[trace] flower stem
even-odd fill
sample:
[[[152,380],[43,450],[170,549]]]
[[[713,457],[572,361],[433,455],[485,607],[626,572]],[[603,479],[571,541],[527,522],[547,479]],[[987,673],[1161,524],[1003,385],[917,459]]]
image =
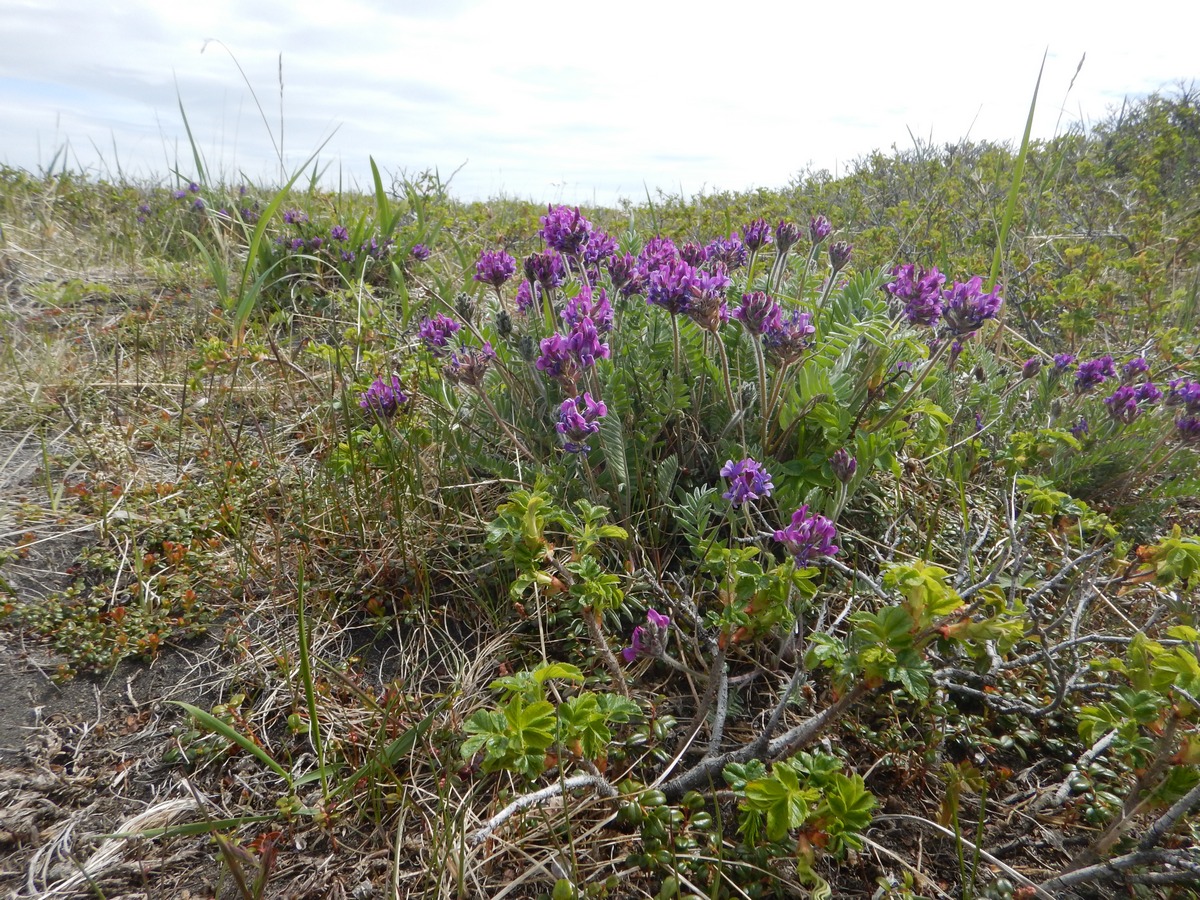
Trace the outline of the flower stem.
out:
[[[932,370],[952,344],[951,340],[945,340],[933,354],[920,374],[913,382],[902,397],[887,415],[880,422],[866,430],[870,433],[880,430],[891,424],[900,414],[907,403],[920,387]]]

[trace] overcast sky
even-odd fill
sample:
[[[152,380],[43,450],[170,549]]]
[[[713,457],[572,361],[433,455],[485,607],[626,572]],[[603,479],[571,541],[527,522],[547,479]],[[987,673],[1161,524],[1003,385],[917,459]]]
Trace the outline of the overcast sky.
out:
[[[332,182],[369,184],[368,154],[387,172],[437,168],[465,200],[501,196],[591,204],[643,198],[647,187],[686,192],[782,186],[808,165],[835,171],[870,150],[912,145],[910,134],[942,143],[969,137],[1019,141],[1043,50],[1050,47],[1034,135],[1049,138],[1059,122],[1095,121],[1125,98],[1200,79],[1200,1],[1126,3],[1007,0],[992,3],[758,2],[533,2],[529,0],[286,0],[112,0],[0,0],[0,162],[31,169],[46,165],[67,140],[78,163],[142,177],[195,170],[178,106],[181,100],[208,165],[227,177],[278,178],[272,139],[280,140],[279,58],[282,53],[282,146],[289,170],[320,146]],[[237,65],[258,95],[271,130],[264,123]],[[1067,88],[1085,51],[1086,60],[1070,95]]]

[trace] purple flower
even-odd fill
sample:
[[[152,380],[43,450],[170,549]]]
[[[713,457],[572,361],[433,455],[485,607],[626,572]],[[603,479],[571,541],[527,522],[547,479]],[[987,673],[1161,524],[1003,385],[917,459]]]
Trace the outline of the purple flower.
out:
[[[140,223],[144,223],[146,221],[146,217],[152,212],[151,208],[148,203],[143,202],[138,205],[137,210],[138,215],[136,220]]]
[[[669,617],[659,613],[651,607],[647,612],[647,624],[635,627],[631,640],[631,646],[622,650],[622,655],[627,664],[633,663],[639,656],[660,657],[665,653],[667,636],[669,631],[670,621]]]
[[[1040,357],[1035,356],[1026,360],[1022,366],[1022,378],[1029,379],[1036,377],[1041,370],[1043,363]]]
[[[1076,360],[1076,355],[1068,353],[1060,353],[1053,356],[1054,367],[1052,374],[1057,376],[1069,370]]]
[[[374,412],[384,418],[391,418],[401,406],[408,402],[408,396],[403,392],[399,376],[393,375],[389,384],[381,378],[376,378],[367,390],[362,393],[359,402],[360,407],[365,411]]]
[[[829,236],[832,232],[832,226],[829,220],[823,215],[818,215],[810,218],[809,231],[810,242],[815,245],[819,244]]]
[[[749,252],[736,231],[727,238],[715,238],[706,247],[707,260],[711,263],[718,262],[723,264],[728,271],[734,271],[745,266],[748,262]]]
[[[197,194],[200,192],[200,188],[199,184],[193,181],[189,183],[188,187],[188,191],[193,194]]]
[[[532,254],[524,260],[524,272],[528,280],[537,284],[547,291],[561,286],[566,279],[566,273],[562,258],[554,249]]]
[[[682,260],[692,267],[697,268],[704,264],[708,258],[708,251],[701,245],[694,242],[687,242],[679,250],[679,255]]]
[[[782,255],[786,254],[798,241],[800,237],[800,227],[794,223],[781,219],[775,229],[775,241],[778,252]]]
[[[1153,382],[1146,382],[1136,387],[1136,398],[1139,403],[1148,406],[1152,406],[1158,404],[1163,398],[1163,393]]]
[[[783,328],[781,309],[774,299],[762,292],[743,293],[741,303],[732,313],[732,317],[740,321],[750,334],[757,336],[769,330]]]
[[[541,217],[542,228],[538,233],[552,249],[565,254],[576,254],[588,243],[592,229],[591,223],[582,216],[578,207],[573,210],[568,206],[548,206],[547,214]]]
[[[574,328],[585,318],[590,318],[599,333],[608,333],[613,327],[614,313],[603,288],[596,295],[590,286],[584,285],[578,295],[568,300],[561,317],[568,328]]]
[[[1111,355],[1106,355],[1097,359],[1081,363],[1076,374],[1075,383],[1075,392],[1083,393],[1111,378],[1116,376],[1115,364]]]
[[[607,259],[605,263],[613,289],[625,297],[641,293],[644,289],[646,278],[639,268],[636,258],[629,253],[621,255],[615,255]]]
[[[610,358],[610,349],[608,345],[602,342],[597,328],[592,319],[584,317],[572,328],[567,340],[567,344],[571,352],[582,368],[593,366],[598,358]]]
[[[1169,382],[1169,389],[1166,399],[1166,404],[1171,407],[1180,406],[1186,407],[1187,413],[1192,416],[1200,415],[1200,382],[1179,378]]]
[[[1150,368],[1148,361],[1143,357],[1139,356],[1129,360],[1121,366],[1123,380],[1127,382],[1132,382],[1137,376],[1148,372]]]
[[[284,212],[283,220],[285,224],[303,224],[309,222],[309,216],[304,211],[296,209],[290,209]]]
[[[336,225],[331,228],[330,235],[330,239],[334,241],[343,242],[349,240],[349,233],[347,228],[343,225]]]
[[[599,419],[607,415],[607,406],[601,401],[594,401],[589,392],[585,392],[581,397],[568,398],[561,404],[559,420],[555,427],[563,439],[563,450],[569,453],[588,453],[591,448],[587,440],[599,431]]]
[[[839,448],[829,460],[834,476],[843,484],[848,484],[854,477],[857,467],[857,459],[844,448]]]
[[[1114,419],[1124,424],[1130,424],[1137,418],[1139,411],[1136,396],[1136,390],[1130,385],[1122,385],[1111,395],[1103,400],[1108,407],[1110,416]]]
[[[983,293],[982,286],[983,280],[981,276],[975,276],[964,283],[956,282],[944,292],[943,325],[950,333],[960,336],[969,335],[978,329],[986,320],[995,318],[1003,304],[998,285],[989,293]]]
[[[515,299],[517,311],[522,314],[528,314],[530,310],[535,304],[535,302],[539,302],[543,293],[541,287],[536,285],[532,286],[529,281],[522,280],[517,290]]]
[[[477,262],[474,280],[490,285],[498,289],[516,273],[516,260],[504,251],[484,251]]]
[[[298,237],[290,240],[289,244],[290,248],[293,252],[298,252],[304,249],[305,245],[304,239]]]
[[[1068,429],[1073,436],[1079,441],[1090,432],[1089,424],[1086,418],[1081,416],[1075,425]]]
[[[308,249],[312,252],[316,252],[322,247],[324,242],[323,238],[318,236],[311,238],[308,242]]]
[[[177,200],[183,199],[187,196],[187,192],[184,190],[177,190],[172,192],[172,197]]]
[[[435,356],[442,356],[450,335],[460,330],[461,324],[451,318],[440,313],[433,317],[426,319],[419,325],[418,336]]]
[[[598,231],[593,231],[590,238],[582,253],[582,258],[588,283],[595,285],[599,281],[601,264],[606,262],[617,250],[617,241],[606,233]]]
[[[723,263],[713,264],[712,271],[702,270],[694,270],[689,286],[690,298],[685,309],[684,313],[702,328],[714,333],[719,326],[729,319],[728,305],[725,301],[725,292],[731,283]]]
[[[897,265],[892,271],[894,280],[885,286],[885,290],[894,297],[905,303],[904,315],[911,324],[932,327],[936,325],[942,313],[941,287],[945,281],[945,277],[934,267],[927,271],[923,267],[918,271],[915,264]]]
[[[370,240],[364,243],[359,247],[360,251],[375,259],[384,259],[387,255],[394,244],[394,239],[389,238],[379,241],[377,236],[372,236]]]
[[[668,238],[657,236],[650,239],[643,248],[638,257],[638,266],[644,276],[648,278],[649,274],[671,262],[678,259],[679,255],[673,242]]]
[[[839,548],[831,542],[837,537],[836,529],[832,521],[820,514],[809,515],[808,506],[804,505],[795,511],[788,526],[775,532],[774,536],[792,556],[797,566],[804,567],[815,558],[837,555]]]
[[[415,260],[420,261],[425,261],[429,259],[432,251],[425,245],[420,243],[416,243],[411,248],[410,253]]]
[[[451,353],[449,363],[442,368],[443,375],[452,382],[478,388],[482,383],[487,370],[496,356],[490,342],[484,342],[482,348],[467,348]]]
[[[828,252],[831,267],[834,275],[841,271],[849,263],[853,249],[852,245],[844,241],[836,241],[830,245]]]
[[[794,310],[786,317],[781,317],[778,323],[768,322],[762,335],[764,350],[781,364],[788,364],[800,358],[810,345],[809,337],[814,334],[816,329],[811,323],[810,313]]]
[[[543,372],[548,377],[561,379],[566,382],[573,382],[579,373],[567,338],[557,332],[539,342],[541,353],[535,364],[537,369]]]
[[[751,253],[756,252],[766,245],[772,242],[771,227],[764,218],[758,218],[743,227],[742,231],[744,244]]]
[[[1179,418],[1176,422],[1177,437],[1183,442],[1188,445],[1200,447],[1200,418],[1193,416]]]
[[[191,205],[193,210],[198,211],[203,211],[205,208],[205,201],[201,198],[196,198]]]
[[[674,258],[650,273],[648,287],[646,295],[648,304],[659,306],[674,314],[685,312],[691,299],[691,284],[696,272],[690,265],[678,258]]]
[[[752,458],[748,457],[738,462],[729,459],[720,471],[720,475],[730,480],[730,488],[722,495],[735,509],[749,501],[755,501],[769,497],[773,490],[773,483],[770,475],[763,466]]]
[[[340,253],[340,257],[344,263],[348,263],[353,262],[356,258],[355,252],[350,250],[342,250]]]

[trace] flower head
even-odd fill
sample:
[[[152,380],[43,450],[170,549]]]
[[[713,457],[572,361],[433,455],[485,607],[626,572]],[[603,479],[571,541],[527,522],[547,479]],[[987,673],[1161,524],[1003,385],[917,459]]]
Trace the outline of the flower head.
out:
[[[956,282],[943,293],[943,325],[952,334],[960,336],[968,335],[977,330],[986,320],[995,318],[1003,304],[1003,300],[999,295],[1000,287],[996,287],[989,293],[984,293],[982,289],[983,278],[976,275],[964,283]]]
[[[748,457],[738,462],[729,459],[720,471],[721,475],[730,481],[729,489],[722,495],[735,509],[749,501],[755,501],[769,497],[774,487],[770,475],[763,465]]]
[[[1192,416],[1200,415],[1200,382],[1181,378],[1170,381],[1166,400],[1166,404],[1173,407],[1178,406],[1186,406],[1187,413]]]
[[[420,243],[415,243],[410,250],[410,253],[415,260],[420,261],[425,261],[429,259],[432,251],[425,245]]]
[[[640,269],[637,259],[629,253],[621,255],[615,255],[608,258],[605,263],[613,289],[625,297],[643,293],[646,281],[646,277]]]
[[[1075,425],[1071,426],[1068,430],[1076,439],[1080,440],[1090,432],[1089,424],[1086,418],[1081,416]]]
[[[1190,446],[1200,447],[1200,417],[1194,416],[1181,417],[1176,422],[1176,433],[1178,438],[1184,443]]]
[[[809,231],[810,242],[815,245],[819,244],[829,236],[832,232],[832,226],[829,220],[823,215],[818,215],[810,218]]]
[[[1083,393],[1111,378],[1116,376],[1115,364],[1111,355],[1106,355],[1097,359],[1081,363],[1076,374],[1075,383],[1075,392]]]
[[[1135,394],[1137,401],[1141,404],[1148,406],[1152,406],[1158,404],[1163,398],[1163,392],[1152,382],[1144,382],[1136,387]]]
[[[679,250],[679,255],[682,260],[692,267],[697,268],[703,265],[708,260],[708,252],[704,246],[695,242],[686,242]]]
[[[679,314],[686,311],[691,299],[691,287],[696,270],[685,262],[677,257],[668,261],[660,267],[650,272],[646,296],[648,304],[659,306],[674,314]]]
[[[627,664],[633,663],[639,656],[659,657],[665,652],[670,623],[669,617],[659,613],[651,607],[647,612],[647,624],[635,627],[631,640],[631,646],[622,650],[622,655]]]
[[[1124,424],[1130,424],[1137,418],[1139,411],[1136,395],[1136,389],[1130,385],[1122,385],[1111,395],[1103,400],[1110,414],[1115,420]]]
[[[1035,356],[1028,359],[1023,363],[1021,371],[1023,379],[1030,379],[1036,377],[1041,370],[1043,363],[1040,357]]]
[[[476,270],[474,280],[491,285],[497,289],[512,277],[516,271],[516,260],[504,251],[486,251],[481,254],[476,264]]]
[[[711,263],[719,262],[723,264],[728,271],[734,271],[745,266],[749,259],[749,251],[735,230],[728,238],[714,238],[706,247],[707,260]]]
[[[743,227],[742,232],[744,244],[751,253],[756,252],[773,240],[770,226],[764,218],[758,218]]]
[[[771,329],[778,329],[782,327],[781,309],[774,299],[765,293],[756,291],[742,295],[741,304],[732,311],[732,317],[740,321],[750,334],[757,336]]]
[[[674,243],[668,238],[657,236],[650,239],[645,245],[637,258],[638,266],[644,277],[648,278],[649,274],[679,258],[679,254]]]
[[[828,251],[830,263],[834,275],[846,267],[850,260],[854,246],[844,241],[836,241],[831,244]]]
[[[857,459],[844,448],[840,448],[830,457],[829,461],[835,477],[843,484],[848,484],[854,477],[857,467]]]
[[[484,342],[482,348],[465,348],[451,354],[449,363],[443,367],[443,375],[452,382],[473,387],[481,386],[487,370],[496,356],[490,342]]]
[[[399,376],[393,375],[390,382],[385,382],[381,377],[377,377],[367,390],[360,395],[359,406],[366,411],[373,412],[382,417],[389,418],[393,416],[401,406],[408,402],[408,396],[403,392]]]
[[[800,237],[800,227],[794,223],[781,219],[775,228],[775,241],[778,251],[781,255],[787,253],[798,241]]]
[[[442,356],[450,335],[460,330],[461,326],[456,320],[439,313],[433,317],[425,319],[419,326],[418,335],[428,349],[436,356]]]
[[[556,288],[563,284],[566,279],[566,273],[562,258],[554,249],[532,254],[524,260],[524,272],[527,279],[531,282],[535,282],[544,289],[548,290]]]
[[[812,324],[810,313],[794,310],[785,317],[781,315],[777,325],[774,321],[766,323],[762,336],[764,351],[781,364],[791,363],[800,358],[810,345],[809,337],[817,331]]]
[[[530,310],[535,304],[535,292],[539,303],[543,292],[540,285],[532,285],[528,280],[522,280],[517,290],[515,299],[517,311],[522,314],[528,314]]]
[[[290,209],[284,212],[283,220],[285,224],[303,224],[309,222],[309,218],[308,214],[301,210],[297,209]]]
[[[807,504],[795,511],[788,526],[775,532],[774,536],[792,556],[798,566],[807,566],[811,560],[821,557],[837,555],[839,548],[831,542],[837,537],[837,531],[832,521],[820,514],[809,515]]]
[[[1066,353],[1054,354],[1053,361],[1054,365],[1052,374],[1056,376],[1068,371],[1074,363],[1076,359],[1075,354]]]
[[[582,216],[578,207],[572,210],[569,206],[559,206],[548,206],[547,214],[541,217],[542,228],[538,233],[552,249],[565,254],[575,254],[588,244],[592,230],[592,224]]]
[[[578,369],[567,338],[557,332],[540,341],[540,354],[535,364],[537,369],[542,372],[548,377],[560,379],[567,382],[573,382],[578,374]]]
[[[589,285],[584,285],[578,295],[568,300],[564,309],[560,315],[568,328],[574,328],[585,318],[591,319],[599,333],[611,332],[613,326],[614,312],[608,300],[607,293],[602,289],[595,293]]]
[[[330,235],[330,240],[341,242],[347,241],[349,237],[348,229],[343,225],[336,225],[331,228]]]
[[[591,448],[586,441],[599,431],[599,420],[608,414],[606,406],[602,401],[595,401],[587,391],[580,397],[569,398],[562,403],[558,422],[555,427],[564,440],[563,449],[569,453],[587,453]]]
[[[705,330],[715,332],[718,327],[729,319],[728,305],[725,300],[725,292],[731,283],[724,265],[717,262],[710,270],[694,270],[689,286],[690,297],[684,310],[685,314]]]
[[[595,365],[597,358],[607,359],[610,355],[610,349],[608,345],[602,342],[599,332],[595,324],[591,318],[585,317],[573,326],[567,338],[567,346],[581,368],[585,368]]]
[[[1137,376],[1149,372],[1150,368],[1149,362],[1144,357],[1140,356],[1129,360],[1120,366],[1123,380],[1127,382],[1132,382]]]
[[[942,310],[941,287],[946,277],[934,267],[927,271],[923,268],[918,270],[915,264],[897,265],[892,271],[893,281],[885,285],[885,290],[893,296],[905,303],[904,315],[911,324],[933,327],[941,317]]]

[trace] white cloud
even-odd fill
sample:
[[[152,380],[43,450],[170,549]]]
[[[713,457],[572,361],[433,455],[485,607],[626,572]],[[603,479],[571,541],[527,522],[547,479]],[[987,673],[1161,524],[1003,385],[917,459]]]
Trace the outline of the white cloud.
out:
[[[603,5],[536,2],[282,2],[181,4],[126,0],[116,12],[80,0],[0,1],[0,160],[35,169],[67,138],[85,164],[101,152],[111,167],[114,142],[126,172],[160,173],[177,162],[190,173],[190,152],[178,109],[180,99],[212,169],[267,178],[277,172],[271,138],[227,48],[235,55],[278,137],[278,58],[283,57],[283,136],[288,165],[297,165],[333,131],[322,157],[363,182],[369,154],[387,169],[450,171],[467,162],[454,184],[461,196],[511,195],[590,202],[643,196],[643,185],[683,191],[782,185],[808,163],[831,169],[873,149],[908,144],[909,133],[948,142],[964,136],[1015,141],[1020,135],[1043,51],[1050,48],[1034,134],[1050,136],[1080,56],[1089,54],[1065,108],[1065,120],[1102,117],[1108,104],[1200,75],[1192,39],[1200,20],[1195,4],[1149,0],[1131,11],[1022,0],[977,11],[960,3],[819,5],[776,1],[742,5],[616,0]]]

